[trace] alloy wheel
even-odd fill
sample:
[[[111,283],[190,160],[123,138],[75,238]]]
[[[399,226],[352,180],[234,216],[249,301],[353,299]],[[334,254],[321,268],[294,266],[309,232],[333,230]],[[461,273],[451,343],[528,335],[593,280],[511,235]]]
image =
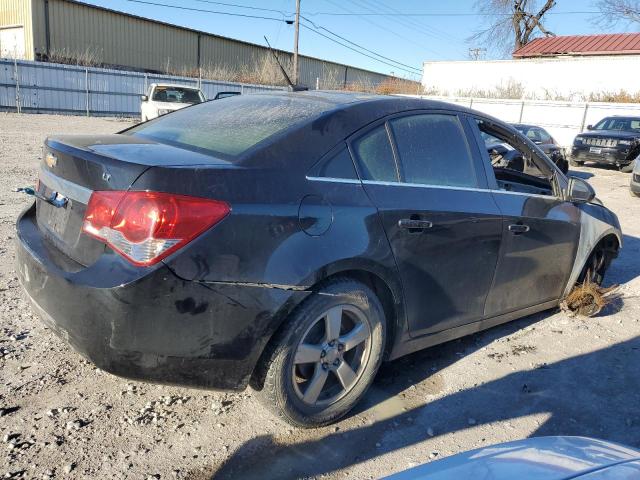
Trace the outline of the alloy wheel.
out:
[[[371,325],[365,314],[357,307],[345,304],[332,307],[317,317],[304,334],[296,347],[293,363],[292,378],[295,392],[300,400],[310,406],[326,406],[334,403],[342,398],[356,385],[368,362],[371,349]]]

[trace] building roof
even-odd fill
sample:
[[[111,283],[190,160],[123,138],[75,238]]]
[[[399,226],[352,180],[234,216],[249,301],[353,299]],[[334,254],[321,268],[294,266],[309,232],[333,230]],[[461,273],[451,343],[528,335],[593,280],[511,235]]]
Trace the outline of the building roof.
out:
[[[580,35],[566,36],[554,36],[535,39],[513,53],[513,58],[524,58],[563,55],[574,55],[578,56],[640,54],[640,33],[624,33],[622,34]]]

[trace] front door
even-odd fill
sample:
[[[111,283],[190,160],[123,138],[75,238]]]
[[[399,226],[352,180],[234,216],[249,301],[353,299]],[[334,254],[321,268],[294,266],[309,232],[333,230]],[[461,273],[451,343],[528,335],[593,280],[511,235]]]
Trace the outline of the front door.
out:
[[[496,202],[504,218],[502,230],[502,250],[498,263],[494,282],[485,307],[485,316],[490,317],[559,299],[563,293],[574,263],[580,230],[580,210],[573,204],[562,199],[552,179],[543,172],[554,170],[549,161],[546,166],[539,163],[546,161],[522,140],[488,121],[477,119],[476,124],[486,144],[483,150],[488,178]],[[519,152],[529,167],[528,171],[514,171],[507,165],[497,162],[490,157],[491,146],[499,142]]]
[[[350,145],[358,164],[365,188],[378,210],[397,263],[402,282],[411,336],[433,333],[482,319],[485,301],[494,275],[502,236],[502,218],[491,193],[486,188],[486,178],[476,151],[471,152],[464,125],[456,115],[444,112],[417,114],[392,118],[352,141]]]

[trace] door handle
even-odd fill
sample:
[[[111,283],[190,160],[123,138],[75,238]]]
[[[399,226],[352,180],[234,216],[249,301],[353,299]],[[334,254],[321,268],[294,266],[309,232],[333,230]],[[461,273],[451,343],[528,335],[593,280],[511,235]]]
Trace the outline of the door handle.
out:
[[[529,232],[531,228],[527,225],[523,224],[513,224],[508,226],[508,228],[513,234],[518,235]]]
[[[398,221],[398,227],[409,230],[411,232],[417,232],[422,231],[426,229],[432,228],[433,223],[427,220],[414,219],[410,218],[411,219],[402,219]]]

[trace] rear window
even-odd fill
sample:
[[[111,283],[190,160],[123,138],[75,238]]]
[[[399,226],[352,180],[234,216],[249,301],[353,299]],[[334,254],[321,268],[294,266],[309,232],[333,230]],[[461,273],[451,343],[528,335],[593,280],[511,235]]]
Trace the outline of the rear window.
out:
[[[317,117],[334,106],[330,103],[289,96],[240,95],[223,101],[210,101],[163,116],[130,129],[126,133],[179,147],[217,156],[228,157],[238,156],[262,141],[298,123]]]
[[[155,88],[152,99],[154,101],[174,103],[189,103],[193,104],[203,102],[203,99],[200,94],[199,90],[187,88],[175,87],[167,87],[159,86]]]

